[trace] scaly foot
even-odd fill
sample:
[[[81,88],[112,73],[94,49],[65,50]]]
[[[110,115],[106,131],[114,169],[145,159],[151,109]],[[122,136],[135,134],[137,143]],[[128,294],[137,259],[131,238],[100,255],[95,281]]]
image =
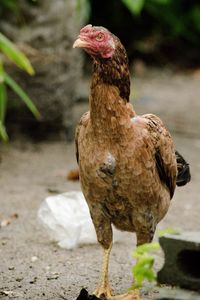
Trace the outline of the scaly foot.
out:
[[[112,296],[110,287],[107,285],[105,286],[101,286],[97,288],[93,294],[97,297],[103,300],[112,300],[113,298]]]

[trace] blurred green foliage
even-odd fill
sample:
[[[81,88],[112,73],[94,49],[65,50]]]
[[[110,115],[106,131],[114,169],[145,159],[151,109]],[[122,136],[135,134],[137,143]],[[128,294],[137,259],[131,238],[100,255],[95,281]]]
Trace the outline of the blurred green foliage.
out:
[[[77,7],[77,11],[80,18],[80,23],[83,23],[89,20],[91,13],[91,4],[89,0],[76,0]]]
[[[159,243],[157,242],[154,242],[150,243],[146,243],[142,245],[136,247],[136,248],[133,253],[133,257],[137,260],[136,261],[135,265],[132,267],[132,271],[134,282],[130,289],[128,290],[132,290],[140,288],[144,285],[145,281],[151,282],[152,283],[156,283],[157,275],[154,269],[154,266],[156,255],[160,252],[161,248]],[[169,234],[180,234],[180,231],[175,228],[171,227],[159,231],[159,237],[162,237]]]
[[[200,31],[200,1],[196,0],[187,1],[187,0],[125,0],[121,0],[121,1],[131,13],[134,19],[137,18],[141,18],[145,17],[152,18],[151,21],[156,20],[158,24],[154,24],[157,29],[162,30],[169,35],[180,35],[184,36],[190,40],[199,37]],[[92,6],[97,4],[100,1],[88,0],[77,0],[78,6],[84,11],[83,15],[87,21],[93,12],[91,9]],[[113,12],[115,15],[115,4],[116,0],[110,0],[109,2],[113,8]],[[103,8],[104,13],[106,9],[106,3],[103,1],[101,1]],[[99,10],[99,14],[101,14],[102,10]],[[123,22],[126,22],[125,18]],[[102,17],[104,16],[102,12]]]
[[[22,52],[18,50],[14,44],[1,33],[0,34],[0,137],[3,141],[7,141],[8,137],[5,126],[5,119],[7,108],[7,92],[6,88],[8,87],[12,89],[26,105],[36,118],[38,119],[40,118],[40,114],[30,98],[24,91],[7,73],[4,69],[2,57],[1,55],[3,54],[7,56],[7,58],[20,68],[25,71],[30,75],[34,75],[34,71],[28,59]]]
[[[23,9],[22,9],[24,4],[23,1],[17,0],[0,0],[0,18],[5,19],[15,16],[19,24],[23,21],[22,15],[23,17]],[[24,2],[29,4],[31,10],[31,6],[37,5],[37,4],[39,0],[24,0]]]
[[[17,11],[19,9],[19,5],[17,0],[0,0],[0,5],[1,9],[8,9],[12,11]]]
[[[156,282],[157,275],[153,268],[155,259],[154,255],[159,249],[160,251],[160,247],[159,243],[147,243],[137,247],[135,251],[133,252],[133,256],[137,261],[135,265],[133,266],[132,271],[134,282],[130,290],[141,288],[143,285],[145,280],[149,281],[150,282]]]
[[[84,0],[89,2],[90,6],[90,17],[86,22],[90,22],[94,25],[101,25],[107,27],[121,39],[127,49],[130,58],[139,57],[152,61],[161,60],[164,58],[169,61],[184,63],[190,65],[200,64],[200,55],[199,57],[200,45],[199,41],[200,33],[200,0],[117,0],[112,0],[108,1],[102,0]]]
[[[17,48],[7,37],[0,32],[0,140],[7,141],[8,137],[6,130],[5,124],[5,120],[7,109],[7,87],[13,90],[25,104],[35,117],[38,119],[40,118],[40,114],[32,101],[26,93],[18,84],[5,70],[2,57],[3,54],[12,62],[19,68],[26,72],[30,75],[34,75],[34,70],[27,57],[20,51]],[[21,12],[20,0],[0,0],[0,16],[6,19],[9,13],[13,13],[17,16],[19,16]],[[27,0],[30,4],[34,4],[37,0]]]
[[[16,11],[20,9],[20,1],[18,0],[0,0],[0,8],[3,9],[8,9],[12,11]],[[25,0],[31,4],[34,4],[38,1],[36,0]]]
[[[138,17],[142,17],[143,12],[150,16],[158,22],[155,25],[155,30],[156,28],[169,36],[181,36],[191,41],[194,41],[199,38],[200,30],[200,1],[195,1],[173,0],[121,0],[127,7],[133,15],[137,15]]]
[[[160,64],[171,63],[171,65],[179,65],[185,67],[200,67],[200,55],[199,57],[200,47],[199,39],[200,33],[200,0],[108,0],[75,0],[80,19],[83,24],[90,22],[94,25],[101,25],[108,28],[120,38],[128,51],[130,61],[136,58],[140,58],[150,64]],[[18,18],[18,25],[24,22],[26,19],[23,15],[22,2],[28,2],[31,6],[39,4],[40,0],[26,0],[22,1],[16,0],[0,0],[0,18],[9,18],[14,11]]]

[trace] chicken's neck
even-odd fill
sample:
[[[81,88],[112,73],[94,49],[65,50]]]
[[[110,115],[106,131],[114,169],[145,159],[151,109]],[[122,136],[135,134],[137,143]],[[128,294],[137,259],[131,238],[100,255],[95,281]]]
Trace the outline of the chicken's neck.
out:
[[[119,44],[116,49],[114,54],[112,58],[108,59],[104,59],[98,58],[98,60],[94,59],[93,69],[92,84],[91,89],[94,89],[97,85],[102,84],[108,85],[110,86],[114,86],[118,88],[120,97],[126,102],[129,102],[130,90],[130,77],[128,65],[128,60],[127,56],[126,51],[123,46]]]
[[[135,115],[131,104],[128,103],[129,99],[130,89],[130,83],[128,65],[126,56],[123,56],[123,61],[119,56],[109,60],[94,62],[94,66],[91,86],[90,103],[90,115],[92,126],[97,134],[99,133],[105,135],[119,135],[119,133],[124,131],[124,128],[130,127],[131,122],[130,118]]]

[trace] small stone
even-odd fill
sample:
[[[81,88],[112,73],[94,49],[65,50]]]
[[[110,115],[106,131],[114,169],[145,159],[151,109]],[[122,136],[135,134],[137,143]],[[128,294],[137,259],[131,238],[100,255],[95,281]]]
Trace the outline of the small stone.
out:
[[[37,280],[37,277],[34,277],[33,280],[32,279],[29,283],[31,284],[35,284]]]
[[[16,268],[14,266],[10,266],[9,268],[8,266],[8,270],[14,270]]]
[[[36,262],[38,259],[38,257],[36,256],[32,256],[31,258],[31,262]]]
[[[9,291],[5,290],[6,291],[1,291],[1,295],[2,294],[6,296],[11,297],[13,296],[13,291]]]
[[[4,219],[6,220],[2,220],[0,225],[1,227],[5,227],[9,225],[11,223],[10,219]]]
[[[59,274],[58,273],[55,273],[51,274],[47,276],[47,280],[55,280],[59,278]]]
[[[21,282],[24,278],[22,277],[21,279],[20,277],[15,279],[17,282]]]
[[[19,217],[18,213],[15,213],[11,215],[12,220],[13,219],[15,219],[19,218]]]

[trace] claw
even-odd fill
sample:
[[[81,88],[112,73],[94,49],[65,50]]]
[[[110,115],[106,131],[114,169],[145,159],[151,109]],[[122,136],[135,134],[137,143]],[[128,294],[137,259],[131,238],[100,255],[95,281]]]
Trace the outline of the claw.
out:
[[[97,288],[93,294],[97,297],[103,300],[111,300],[113,299],[110,287],[108,285],[106,286],[102,286]]]

